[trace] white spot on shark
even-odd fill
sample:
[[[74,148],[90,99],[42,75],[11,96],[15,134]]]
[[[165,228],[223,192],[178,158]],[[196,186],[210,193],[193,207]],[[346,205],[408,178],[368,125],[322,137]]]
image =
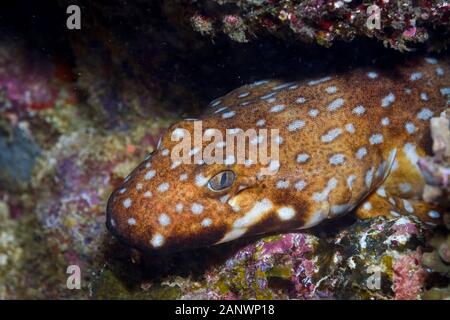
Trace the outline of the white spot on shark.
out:
[[[295,215],[296,213],[294,209],[290,207],[282,207],[277,210],[278,215],[281,220],[288,220],[292,219]]]
[[[359,159],[359,160],[363,159],[366,154],[367,156],[367,149],[364,147],[362,147],[357,150],[356,155],[357,159]]]
[[[363,107],[365,106],[359,105],[353,109],[352,112],[353,113],[357,115],[361,115],[365,113],[366,109]]]
[[[417,115],[417,118],[421,120],[428,120],[433,116],[433,112],[430,109],[426,108],[422,108]]]
[[[381,134],[373,134],[369,139],[370,144],[372,145],[377,144],[381,144],[383,141],[383,135]]]
[[[270,112],[273,112],[274,113],[283,111],[285,109],[285,105],[274,105],[276,106],[272,106],[270,110]]]
[[[301,120],[295,120],[295,121],[289,124],[288,126],[288,130],[291,131],[295,131],[304,127],[305,125],[305,121]]]
[[[329,163],[332,165],[339,165],[344,163],[345,161],[345,156],[342,154],[335,154],[329,158]]]
[[[212,224],[212,220],[210,218],[206,218],[202,220],[201,225],[204,227],[208,227]]]
[[[306,182],[304,180],[301,180],[297,181],[294,185],[295,189],[298,191],[302,191],[306,186]]]
[[[309,81],[308,84],[309,86],[313,86],[321,83],[326,82],[332,79],[330,78],[332,77],[326,76],[328,77],[324,77],[320,79],[314,80]]]
[[[407,131],[409,134],[413,134],[417,129],[415,125],[411,122],[407,122],[405,125],[405,127]]]
[[[205,185],[208,181],[209,180],[206,176],[205,178],[201,173],[197,175],[196,174],[195,180],[195,184],[200,187]]]

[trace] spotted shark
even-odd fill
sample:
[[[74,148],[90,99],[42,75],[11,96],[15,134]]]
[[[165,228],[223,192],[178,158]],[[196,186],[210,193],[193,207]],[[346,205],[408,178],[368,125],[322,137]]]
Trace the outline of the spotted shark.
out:
[[[242,237],[310,228],[325,220],[353,212],[361,219],[382,215],[388,218],[414,214],[428,226],[440,225],[447,212],[442,208],[424,202],[421,198],[425,182],[418,168],[418,159],[430,152],[431,142],[429,120],[447,109],[450,92],[450,72],[448,60],[428,57],[388,69],[359,68],[348,72],[295,82],[269,81],[265,80],[245,85],[210,103],[207,111],[198,119],[186,119],[172,125],[162,137],[157,147],[124,181],[112,194],[107,204],[107,226],[111,233],[130,246],[149,252],[166,253],[225,243]],[[195,126],[200,121],[203,135],[214,129],[226,137],[252,128],[257,133],[245,146],[262,144],[269,137],[258,134],[260,129],[276,130],[277,134],[269,140],[278,151],[277,158],[263,163],[249,159],[237,161],[237,153],[227,153],[227,142],[211,140],[202,142],[198,147],[190,144],[182,161],[174,160],[173,155],[184,137],[195,135]],[[196,158],[211,143],[216,148],[224,148],[224,161],[209,161],[208,157]]]

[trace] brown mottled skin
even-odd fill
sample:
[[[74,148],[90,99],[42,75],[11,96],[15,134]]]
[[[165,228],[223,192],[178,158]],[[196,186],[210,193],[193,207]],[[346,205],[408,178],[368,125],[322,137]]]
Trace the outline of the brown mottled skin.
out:
[[[359,69],[345,74],[309,81],[287,84],[282,88],[276,88],[281,82],[273,81],[243,86],[211,103],[211,110],[201,118],[204,131],[209,128],[219,129],[225,136],[225,129],[278,129],[281,137],[279,168],[273,175],[258,176],[262,164],[247,166],[243,164],[182,164],[172,169],[171,150],[179,141],[171,141],[171,135],[178,127],[193,132],[194,121],[186,120],[173,124],[164,136],[158,149],[135,169],[109,200],[107,212],[107,224],[110,231],[131,246],[151,252],[170,252],[207,246],[254,234],[285,231],[313,226],[325,219],[344,214],[355,208],[358,217],[384,216],[414,214],[430,225],[438,224],[445,213],[442,209],[420,202],[424,182],[414,162],[430,147],[429,118],[437,115],[446,108],[448,98],[444,88],[450,87],[450,70],[447,62],[428,58],[415,61],[413,65],[389,70]],[[223,170],[232,170],[237,176],[230,188],[219,192],[211,191],[205,182]],[[293,132],[287,127],[296,120],[304,121],[304,125]],[[306,153],[309,157],[303,162],[297,161],[298,154]],[[271,107],[283,104],[284,109],[278,112],[271,112]],[[360,159],[356,156],[361,148],[366,148],[366,153]],[[340,130],[340,135],[325,135],[334,129]],[[158,191],[158,186],[167,182],[167,190]],[[154,169],[154,176],[146,180],[144,176]],[[359,113],[354,109],[362,105],[365,111]],[[257,121],[265,119],[265,125],[257,126]],[[180,181],[181,174],[187,174],[187,180]],[[195,177],[199,175],[205,178],[197,183]],[[395,101],[386,98],[390,94],[395,95]],[[277,93],[270,97],[264,97],[273,92]],[[317,116],[312,109],[319,110]],[[369,173],[373,167],[373,178]]]

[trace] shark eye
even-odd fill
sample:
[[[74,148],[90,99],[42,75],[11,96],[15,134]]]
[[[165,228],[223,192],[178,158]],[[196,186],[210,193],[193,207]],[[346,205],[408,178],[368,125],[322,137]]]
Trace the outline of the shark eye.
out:
[[[235,174],[233,171],[227,170],[219,173],[214,176],[209,180],[208,184],[208,188],[213,191],[221,191],[226,189],[230,187],[233,183],[235,179]]]

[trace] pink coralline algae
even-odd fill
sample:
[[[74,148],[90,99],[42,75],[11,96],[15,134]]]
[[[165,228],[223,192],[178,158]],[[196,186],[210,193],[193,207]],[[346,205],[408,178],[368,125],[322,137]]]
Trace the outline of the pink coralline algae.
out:
[[[421,252],[414,252],[405,254],[396,259],[393,265],[394,274],[393,279],[393,287],[395,294],[395,299],[400,300],[405,300],[418,299],[424,284],[426,276],[425,269],[420,265],[421,256]]]
[[[408,219],[400,219],[393,225],[392,229],[395,230],[394,236],[395,235],[400,236],[407,235],[409,236],[414,235],[419,236],[419,230],[416,224],[412,221]]]
[[[261,256],[271,255],[276,254],[281,254],[288,251],[289,250],[291,250],[294,245],[295,235],[293,234],[288,234],[277,241],[265,243],[261,248]]]
[[[411,38],[415,36],[417,29],[414,27],[412,27],[408,29],[403,32],[403,36],[406,37],[407,37]]]

